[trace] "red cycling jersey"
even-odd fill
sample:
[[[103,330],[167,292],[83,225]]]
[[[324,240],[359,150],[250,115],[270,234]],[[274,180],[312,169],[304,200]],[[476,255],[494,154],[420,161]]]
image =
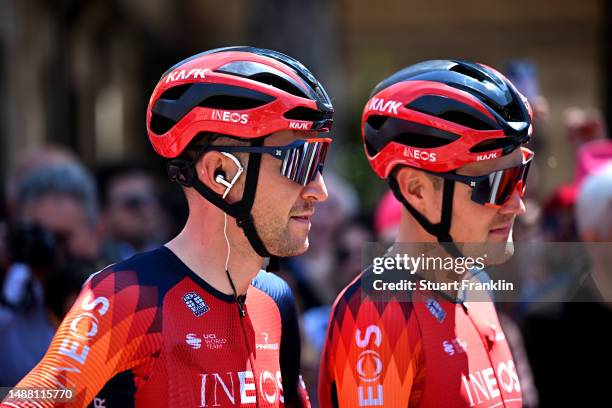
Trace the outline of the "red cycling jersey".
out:
[[[338,407],[518,407],[522,405],[520,385],[510,350],[500,326],[493,302],[470,302],[456,303],[436,292],[420,290],[411,291],[410,298],[401,299],[388,292],[383,299],[373,298],[362,286],[364,277],[371,273],[369,269],[351,283],[338,297],[333,307],[321,364],[319,383],[319,401],[321,408]]]
[[[119,407],[258,407],[309,406],[308,397],[298,374],[300,354],[299,331],[293,297],[286,282],[270,273],[260,272],[250,286],[245,297],[238,298],[245,312],[242,317],[233,296],[221,293],[206,283],[181,262],[168,248],[162,248],[136,256],[93,275],[85,284],[75,304],[59,328],[44,358],[16,387],[70,389],[75,395],[65,406],[106,408]],[[18,407],[64,406],[51,400],[33,399],[28,402],[14,402],[5,400],[1,407]]]

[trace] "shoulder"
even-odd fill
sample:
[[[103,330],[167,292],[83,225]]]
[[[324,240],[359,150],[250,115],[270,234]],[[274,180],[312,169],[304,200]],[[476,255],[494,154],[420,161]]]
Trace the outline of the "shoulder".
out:
[[[413,290],[377,290],[381,285],[375,285],[376,281],[384,279],[372,273],[372,268],[368,268],[360,274],[339,293],[332,307],[330,321],[337,325],[361,326],[372,324],[387,325],[391,326],[412,321],[418,324],[414,305]],[[393,283],[395,278],[388,278],[385,282]],[[347,316],[352,317],[347,320]]]
[[[290,301],[293,302],[293,294],[287,282],[276,274],[261,270],[252,283],[253,286],[269,295],[271,297],[278,303]]]
[[[293,324],[297,324],[297,312],[295,299],[288,283],[280,277],[272,273],[264,271],[260,271],[256,277],[252,282],[252,286],[261,291],[271,298],[275,303],[280,314],[283,325]]]
[[[165,247],[161,247],[153,250],[137,254],[123,261],[110,265],[99,271],[91,275],[83,285],[83,289],[87,288],[96,291],[100,291],[116,293],[131,287],[154,287],[158,289],[168,289],[184,276],[177,273],[176,269],[172,263],[172,258]]]
[[[332,306],[330,316],[330,320],[335,320],[341,315],[343,315],[347,308],[351,307],[352,304],[354,308],[362,302],[363,293],[362,289],[363,277],[368,271],[364,271],[354,278],[337,296]]]
[[[161,329],[160,311],[167,293],[179,282],[184,278],[184,274],[172,264],[171,257],[160,248],[155,250],[136,255],[124,261],[110,265],[98,272],[91,275],[83,285],[79,295],[72,309],[76,314],[93,310],[112,323],[106,326],[106,330],[110,330],[114,324],[123,320],[129,316],[137,320],[139,329],[157,332]]]

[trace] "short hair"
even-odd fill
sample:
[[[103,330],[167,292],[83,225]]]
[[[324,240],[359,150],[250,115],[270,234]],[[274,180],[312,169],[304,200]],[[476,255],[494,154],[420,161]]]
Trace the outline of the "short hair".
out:
[[[196,163],[207,150],[208,146],[247,146],[250,144],[250,140],[243,139],[223,134],[206,132],[202,132],[192,140],[180,155],[181,158]]]
[[[96,187],[94,180],[90,173],[80,164],[69,162],[38,166],[19,181],[16,190],[16,205],[17,211],[21,211],[27,204],[40,199],[50,194],[54,194],[65,195],[73,198],[83,205],[87,222],[92,226],[97,222],[99,210]]]
[[[431,181],[435,190],[439,190],[442,188],[442,184],[443,178],[434,174],[421,170],[422,169],[413,168],[414,170],[423,172]],[[397,181],[397,176],[400,170],[410,166],[400,165],[395,166],[388,177],[392,178]]]
[[[579,191],[575,208],[575,214],[579,233],[582,234],[591,231],[595,232],[601,237],[605,237],[609,235],[612,228],[612,161],[593,174],[588,176],[584,181]]]

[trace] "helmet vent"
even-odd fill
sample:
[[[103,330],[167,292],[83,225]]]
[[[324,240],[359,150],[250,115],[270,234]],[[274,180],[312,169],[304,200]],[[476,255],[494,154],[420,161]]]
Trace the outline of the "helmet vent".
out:
[[[201,107],[232,110],[239,110],[250,109],[264,105],[274,100],[273,96],[249,89],[231,85],[203,83],[190,84],[188,88],[173,91],[169,96],[175,96],[180,93],[180,97],[175,100],[160,98],[155,102],[151,108],[152,115],[150,124],[151,130],[157,134],[164,134],[196,107]]]
[[[298,88],[289,82],[278,76],[273,74],[267,73],[260,73],[249,78],[251,79],[274,87],[296,96],[306,98],[307,96]]]
[[[150,124],[150,128],[156,135],[161,135],[167,132],[175,125],[174,121],[158,114],[152,113]]]
[[[476,130],[494,130],[496,129],[483,121],[475,117],[464,112],[458,111],[448,111],[442,113],[438,115],[439,118]]]
[[[388,143],[393,142],[416,148],[435,148],[444,146],[450,144],[459,138],[459,135],[440,129],[419,123],[396,118],[373,115],[366,122],[364,126],[364,136],[367,150],[371,157],[382,150]],[[377,129],[373,126],[379,126]]]
[[[304,107],[296,107],[286,112],[283,116],[288,119],[297,120],[310,121],[314,122],[327,119],[331,119],[333,115],[333,112],[323,112],[308,108]]]
[[[230,110],[241,110],[252,109],[264,105],[269,102],[245,97],[240,97],[228,95],[215,95],[207,98],[198,104],[198,106],[208,108]]]
[[[451,98],[438,95],[425,95],[405,105],[407,108],[433,116],[477,130],[493,130],[498,129],[497,123],[493,120],[476,109],[464,103],[458,101]]]
[[[296,96],[303,97],[307,97],[305,91],[301,89],[298,83],[292,78],[278,69],[260,63],[249,61],[234,61],[223,66],[217,69],[215,72],[242,77],[268,85],[284,91]]]
[[[401,133],[394,138],[394,141],[407,146],[418,148],[436,148],[444,146],[449,144],[453,142],[457,138],[453,139],[439,137],[435,137],[431,135],[423,136],[425,135],[414,133]]]
[[[373,128],[376,130],[379,130],[385,122],[386,121],[388,117],[381,115],[372,115],[367,119],[367,123]]]
[[[487,152],[495,150],[502,149],[507,147],[516,145],[515,141],[510,138],[498,138],[494,139],[491,139],[483,141],[479,143],[468,150],[472,153],[478,153]]]
[[[177,100],[178,99],[191,87],[191,84],[185,84],[176,86],[173,87],[168,89],[162,93],[159,99]]]
[[[448,70],[462,74],[477,80],[480,82],[490,79],[477,69],[463,63],[458,63]]]

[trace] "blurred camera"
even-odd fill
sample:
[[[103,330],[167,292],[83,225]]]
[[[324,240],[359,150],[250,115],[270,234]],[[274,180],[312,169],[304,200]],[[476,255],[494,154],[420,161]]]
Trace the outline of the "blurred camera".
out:
[[[9,229],[8,240],[9,255],[13,263],[23,263],[28,265],[33,268],[50,268],[56,264],[58,260],[58,240],[56,235],[38,224],[29,222],[21,222],[14,225]]]

